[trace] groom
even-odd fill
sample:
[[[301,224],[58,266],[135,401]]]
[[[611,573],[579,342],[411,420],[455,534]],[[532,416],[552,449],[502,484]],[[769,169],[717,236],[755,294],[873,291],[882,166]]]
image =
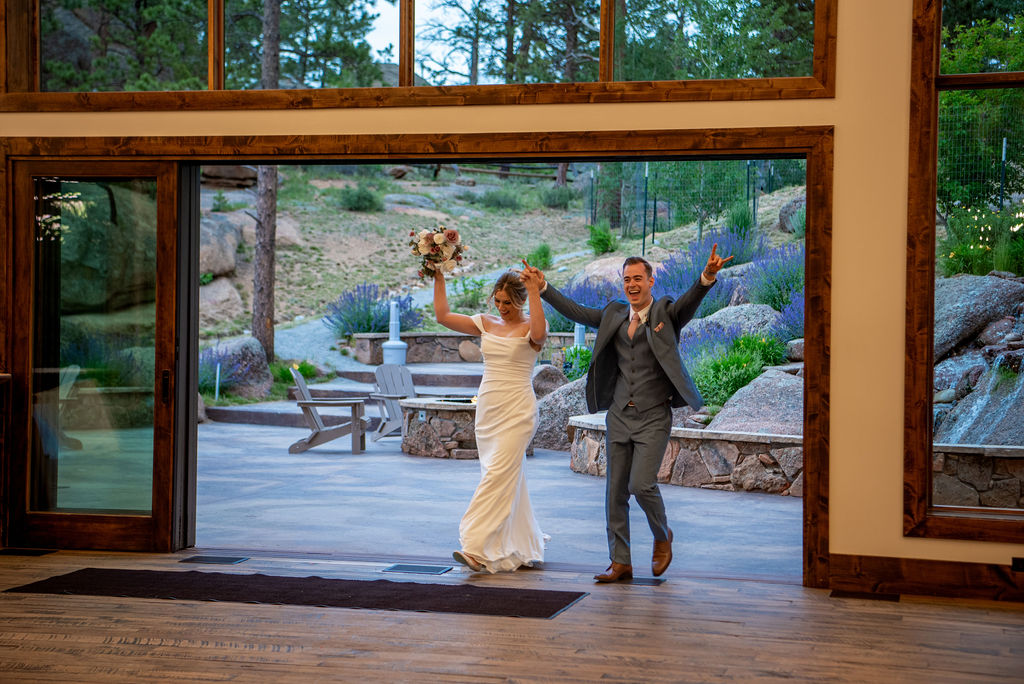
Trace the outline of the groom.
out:
[[[586,385],[587,405],[592,413],[607,409],[606,428],[606,522],[611,565],[594,579],[602,583],[632,578],[628,508],[631,494],[645,513],[654,538],[652,572],[656,577],[664,573],[672,559],[672,537],[656,478],[666,449],[672,424],[671,408],[686,405],[698,410],[704,402],[682,363],[678,352],[679,334],[715,282],[717,272],[734,257],[719,258],[716,244],[698,281],[676,301],[666,296],[654,301],[651,291],[655,281],[650,263],[635,255],[625,259],[622,272],[623,288],[628,304],[616,300],[599,309],[581,306],[544,281],[544,273],[526,264],[523,273],[524,281],[534,278],[541,282],[541,297],[567,318],[598,330]]]

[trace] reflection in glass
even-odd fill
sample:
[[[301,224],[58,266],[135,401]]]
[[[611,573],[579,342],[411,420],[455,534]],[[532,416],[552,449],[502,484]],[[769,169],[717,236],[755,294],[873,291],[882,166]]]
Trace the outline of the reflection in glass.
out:
[[[814,31],[814,4],[812,0],[713,0],[664,2],[659,0],[616,0],[614,72],[616,81],[757,78],[812,75]]]
[[[934,431],[933,502],[938,505],[1005,508],[1024,508],[1024,322],[1024,89],[946,91],[940,95],[934,350]]]
[[[256,89],[263,88],[308,89],[383,86],[398,85],[398,28],[396,0],[281,0],[280,5],[279,30],[279,75],[275,81],[264,83],[262,57],[266,49],[264,42],[264,2],[260,0],[225,0],[225,88],[230,89]]]
[[[985,73],[1024,71],[1024,0],[1000,0],[982,3],[945,0],[942,9],[942,46],[940,72],[947,74]]]
[[[149,0],[141,2],[129,2],[125,0],[40,0],[42,90],[59,92],[185,90],[205,89],[207,85],[207,0]]]
[[[416,4],[416,71],[425,83],[432,85],[459,85],[576,82],[591,82],[597,80],[600,19],[600,3],[592,0],[559,0],[555,2],[497,2],[493,0],[419,0]]]
[[[157,217],[156,182],[149,180],[102,181],[99,180],[36,179],[35,303],[33,333],[31,509],[38,511],[147,513],[151,510],[152,488],[155,352],[156,236]]]

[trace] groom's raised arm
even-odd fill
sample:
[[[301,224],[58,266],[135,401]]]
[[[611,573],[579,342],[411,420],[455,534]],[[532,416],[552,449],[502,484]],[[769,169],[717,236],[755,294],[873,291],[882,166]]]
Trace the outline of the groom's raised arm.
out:
[[[697,281],[688,291],[673,302],[669,308],[669,313],[680,326],[689,321],[695,313],[704,297],[716,281],[716,274],[727,263],[733,259],[733,255],[723,258],[717,255],[717,242],[712,248],[707,264]]]
[[[557,311],[570,320],[594,328],[599,327],[603,311],[599,309],[580,305],[564,295],[546,281],[543,273],[535,267],[527,265],[524,259],[523,280],[536,279],[540,284],[540,295],[542,299],[552,305]]]

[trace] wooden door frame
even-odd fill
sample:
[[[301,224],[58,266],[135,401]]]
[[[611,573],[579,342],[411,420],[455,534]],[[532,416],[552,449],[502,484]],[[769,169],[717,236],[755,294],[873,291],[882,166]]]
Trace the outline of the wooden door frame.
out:
[[[72,178],[155,178],[157,182],[157,257],[176,258],[178,198],[177,165],[166,161],[110,159],[99,161],[36,158],[12,160],[8,168],[12,192],[7,203],[10,230],[6,231],[12,265],[7,289],[11,296],[9,327],[11,331],[10,367],[15,380],[10,424],[12,428],[3,470],[6,474],[4,543],[47,548],[76,548],[166,551],[174,550],[171,538],[173,502],[172,475],[174,440],[174,401],[161,402],[161,376],[164,371],[171,371],[167,397],[174,397],[175,321],[178,269],[169,272],[164,279],[157,281],[156,306],[156,360],[154,388],[152,507],[150,515],[29,511],[29,456],[31,452],[32,338],[33,288],[35,282],[34,231],[23,227],[33,225],[31,201],[19,202],[16,198],[32,198],[34,176],[51,175]],[[21,454],[22,458],[12,458],[9,454]]]
[[[568,159],[590,160],[703,159],[803,156],[807,158],[807,207],[806,306],[811,315],[805,317],[803,564],[804,586],[829,587],[829,527],[828,523],[831,273],[832,200],[834,131],[832,126],[796,126],[788,127],[682,130],[546,132],[465,134],[135,137],[7,138],[7,161],[33,157],[64,159],[107,159],[114,157],[205,163],[308,163],[430,161],[499,159],[509,161]]]

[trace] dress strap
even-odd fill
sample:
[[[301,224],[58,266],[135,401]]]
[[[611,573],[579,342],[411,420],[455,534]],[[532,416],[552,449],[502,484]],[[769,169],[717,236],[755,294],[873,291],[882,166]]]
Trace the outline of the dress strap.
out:
[[[483,326],[482,321],[482,314],[477,314],[471,315],[471,318],[477,327],[481,332],[486,332]]]

